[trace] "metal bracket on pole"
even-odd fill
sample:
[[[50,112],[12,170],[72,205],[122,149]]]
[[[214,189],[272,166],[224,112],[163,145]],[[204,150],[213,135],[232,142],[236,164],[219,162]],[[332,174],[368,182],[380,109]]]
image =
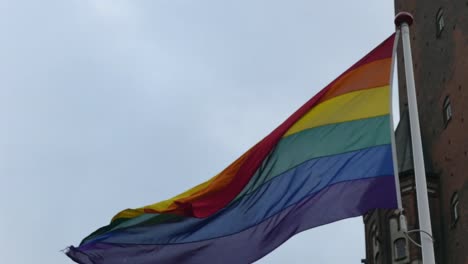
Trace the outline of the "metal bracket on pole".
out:
[[[411,138],[412,143],[415,177],[418,213],[419,219],[420,231],[427,234],[429,236],[421,236],[422,259],[424,264],[435,264],[434,247],[433,248],[432,232],[428,196],[424,161],[423,157],[422,144],[419,121],[413,66],[411,50],[409,26],[413,23],[413,16],[407,12],[399,12],[395,18],[395,25],[401,29],[402,37],[404,61],[407,89],[409,114],[410,118]]]

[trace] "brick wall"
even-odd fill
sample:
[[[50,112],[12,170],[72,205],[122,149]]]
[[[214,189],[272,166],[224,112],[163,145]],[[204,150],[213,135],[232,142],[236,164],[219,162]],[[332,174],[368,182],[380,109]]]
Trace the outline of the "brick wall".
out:
[[[468,264],[468,220],[467,216],[468,194],[468,128],[465,120],[468,116],[468,1],[399,0],[395,1],[396,12],[403,11],[409,11],[414,15],[415,21],[411,29],[411,37],[415,77],[423,143],[427,159],[432,163],[433,172],[437,178],[438,186],[437,195],[430,197],[431,205],[431,218],[436,239],[436,250],[438,263],[463,264]],[[400,109],[406,109],[406,89],[401,56],[398,61],[399,67]],[[451,200],[455,192],[458,192],[460,213],[460,219],[455,225],[452,223]],[[448,123],[444,123],[443,107],[444,99],[449,96],[453,114],[452,118]],[[443,10],[445,27],[437,37],[436,16],[441,7]]]

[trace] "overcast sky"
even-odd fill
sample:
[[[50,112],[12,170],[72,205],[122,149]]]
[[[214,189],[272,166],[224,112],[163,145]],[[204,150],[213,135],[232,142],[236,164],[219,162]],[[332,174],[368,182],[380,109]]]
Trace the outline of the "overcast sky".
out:
[[[74,263],[59,251],[70,245],[76,245],[93,230],[108,223],[113,215],[122,209],[150,204],[173,196],[213,176],[270,132],[307,100],[393,32],[393,1],[358,0],[352,1],[303,1],[137,0],[46,0],[40,1],[0,0],[0,254],[2,263],[28,264],[35,263],[59,264]],[[358,263],[365,257],[362,218],[354,218],[304,232],[291,239],[257,263]]]

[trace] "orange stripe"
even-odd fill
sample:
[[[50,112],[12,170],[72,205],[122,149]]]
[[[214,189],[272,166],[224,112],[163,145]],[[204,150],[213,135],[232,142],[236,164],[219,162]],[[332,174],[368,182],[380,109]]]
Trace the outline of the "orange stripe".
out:
[[[387,58],[370,62],[352,70],[347,72],[334,82],[325,95],[321,98],[320,102],[325,101],[337,96],[347,93],[360,90],[388,85],[390,80],[390,70],[391,66],[392,58]]]

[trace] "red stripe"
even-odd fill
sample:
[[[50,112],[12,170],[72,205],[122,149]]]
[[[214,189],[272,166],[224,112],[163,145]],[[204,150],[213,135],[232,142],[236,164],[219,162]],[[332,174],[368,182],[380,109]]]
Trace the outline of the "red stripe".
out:
[[[230,184],[223,189],[203,196],[199,199],[185,202],[178,205],[184,209],[184,215],[187,215],[201,218],[210,216],[226,206],[246,185],[267,156],[282,137],[289,129],[296,122],[312,108],[313,108],[340,77],[350,71],[373,61],[392,57],[393,45],[395,34],[392,35],[341,75],[307,102],[277,128],[261,141],[254,146],[249,155],[241,166]]]
[[[345,72],[342,75],[363,65],[374,61],[392,57],[393,47],[395,37],[395,33],[394,33],[375,48],[360,60],[352,66]],[[336,79],[338,79],[342,76],[340,75],[341,76]]]

